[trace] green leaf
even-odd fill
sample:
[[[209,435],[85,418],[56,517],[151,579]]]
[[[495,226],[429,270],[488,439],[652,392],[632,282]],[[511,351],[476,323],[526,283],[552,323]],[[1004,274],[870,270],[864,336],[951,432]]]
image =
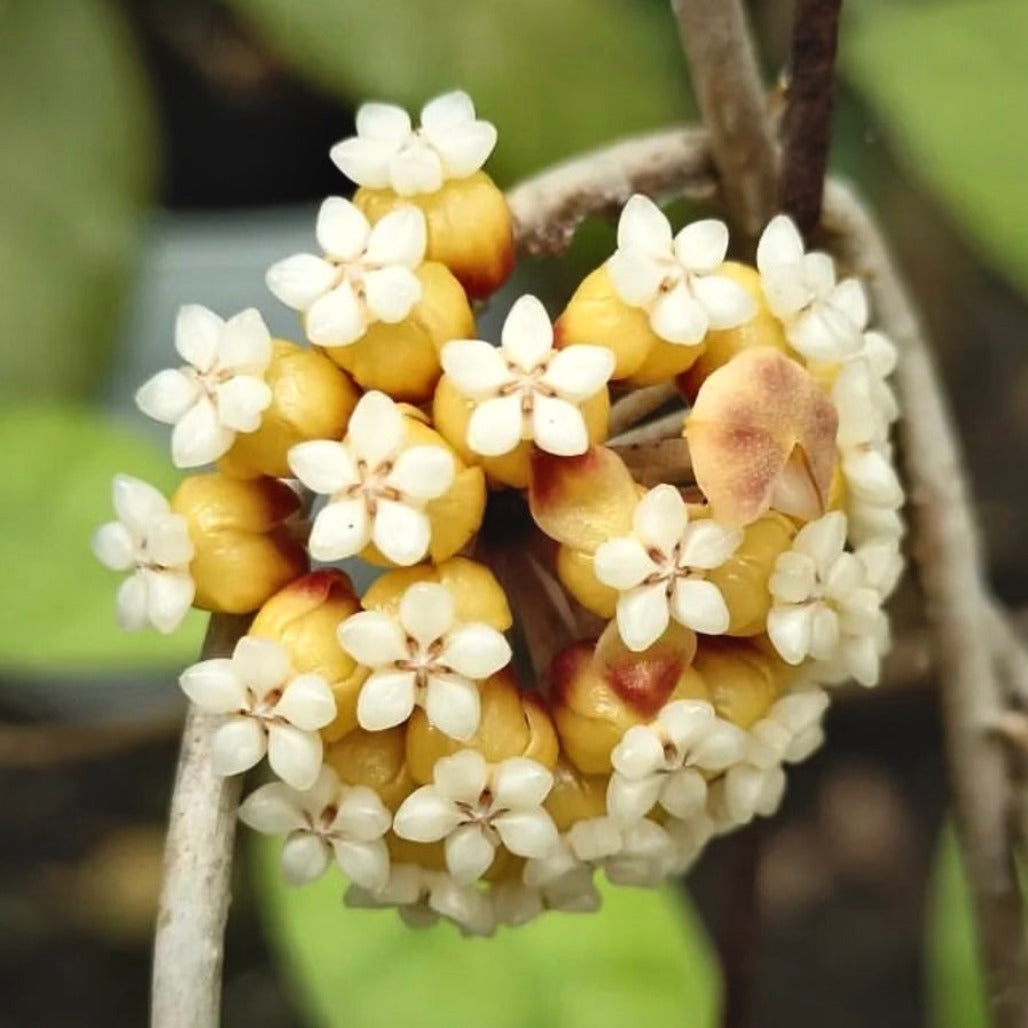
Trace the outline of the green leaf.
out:
[[[312,1024],[322,1028],[375,1028],[411,1025],[420,1028],[454,1028],[477,1025],[490,1028],[624,1028],[631,1025],[685,1024],[693,1028],[712,1028],[717,1022],[719,983],[714,959],[696,914],[684,897],[665,891],[604,888],[604,908],[596,915],[550,914],[523,928],[502,930],[491,940],[463,939],[451,924],[420,931],[408,929],[392,911],[357,911],[341,905],[342,881],[334,871],[312,886],[292,890],[283,883],[279,863],[280,840],[254,840],[258,892],[271,941],[297,990],[297,999]]]
[[[122,577],[102,567],[91,554],[90,539],[99,524],[112,520],[111,478],[122,471],[147,480],[168,494],[178,477],[162,450],[112,423],[97,411],[54,405],[0,409],[0,503],[4,524],[0,545],[0,669],[83,671],[181,664],[196,657],[204,617],[195,611],[175,635],[165,637],[155,632],[122,633],[114,623],[114,595]]]
[[[685,72],[669,5],[651,0],[404,0],[347,3],[336,0],[231,0],[295,68],[353,104],[364,99],[387,99],[415,109],[436,93],[459,86],[471,93],[481,114],[498,125],[501,140],[489,166],[500,182],[508,182],[549,162],[625,133],[639,132],[688,115],[692,111]]]
[[[1028,120],[1020,115],[1028,88],[1028,65],[1023,52],[1028,33],[1028,5],[1022,0],[940,0],[930,3],[896,3],[861,4],[842,30],[844,69],[882,118],[904,161],[946,204],[985,256],[1023,287],[1028,287],[1028,208],[1023,195],[1024,168],[1028,163]]]
[[[98,382],[121,319],[121,305],[135,247],[139,218],[153,178],[154,160],[150,111],[132,40],[118,10],[105,0],[0,0],[0,223],[5,227],[0,235],[0,397],[81,395]]]

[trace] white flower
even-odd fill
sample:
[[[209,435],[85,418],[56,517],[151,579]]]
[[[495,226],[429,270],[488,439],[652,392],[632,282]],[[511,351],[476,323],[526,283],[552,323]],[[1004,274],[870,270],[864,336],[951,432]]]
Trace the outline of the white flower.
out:
[[[283,873],[290,885],[302,885],[319,878],[327,869],[333,856],[344,873],[354,882],[369,889],[383,889],[389,881],[389,855],[383,837],[391,825],[392,817],[376,793],[366,786],[352,786],[341,784],[334,770],[324,764],[311,789],[300,791],[280,782],[270,783],[255,790],[240,807],[239,818],[253,830],[272,835],[287,835],[282,852]]]
[[[865,567],[855,554],[844,551],[848,521],[842,512],[834,511],[808,524],[797,533],[791,549],[778,556],[769,584],[773,602],[767,623],[768,636],[786,663],[797,665],[809,658],[819,661],[842,663],[852,677],[866,685],[873,685],[877,680],[880,656],[878,635],[882,627],[881,593],[868,583]]]
[[[744,757],[747,734],[737,726],[718,717],[710,703],[696,700],[676,700],[663,707],[654,722],[629,728],[612,751],[611,760],[614,770],[608,784],[607,799],[608,813],[621,824],[630,824],[643,818],[658,804],[675,818],[688,818],[703,810],[706,799],[708,775],[722,772]]]
[[[373,670],[360,690],[357,707],[358,722],[365,730],[380,731],[407,721],[416,704],[423,707],[430,723],[449,737],[465,741],[477,731],[480,718],[480,698],[477,684],[510,663],[511,648],[501,633],[485,623],[457,623],[453,595],[442,584],[423,582],[410,586],[402,596],[396,617],[377,611],[362,611],[341,622],[337,632],[340,645],[357,661]]]
[[[414,130],[408,113],[396,105],[368,102],[359,108],[356,119],[357,136],[338,142],[330,151],[330,158],[344,174],[359,185],[377,189],[390,188],[401,196],[432,193],[440,189],[446,180],[466,178],[480,169],[494,148],[497,140],[496,129],[491,123],[476,119],[472,100],[465,92],[456,91],[434,98],[422,108],[420,129]]]
[[[405,800],[395,815],[394,830],[399,837],[422,843],[443,840],[447,868],[458,883],[472,883],[491,867],[497,846],[502,843],[512,854],[529,858],[545,856],[558,845],[558,833],[550,816],[541,806],[553,785],[553,775],[540,763],[525,757],[513,757],[491,766],[478,751],[465,750],[435,762],[432,785],[420,787]]]
[[[422,297],[422,286],[414,270],[423,262],[427,243],[425,217],[419,208],[411,206],[398,208],[385,215],[372,227],[360,209],[346,199],[331,196],[321,205],[316,226],[317,239],[324,252],[324,258],[307,253],[297,254],[276,263],[266,273],[267,288],[281,301],[299,311],[306,312],[305,329],[311,343],[328,346],[349,346],[361,338],[373,322],[397,323],[403,321]]]
[[[669,817],[662,826],[671,840],[672,850],[667,873],[674,876],[680,876],[686,874],[696,862],[716,832],[717,826],[712,818],[704,811],[684,819]]]
[[[112,570],[131,573],[118,590],[116,605],[118,625],[125,630],[137,630],[148,624],[167,635],[180,625],[193,601],[195,588],[189,569],[194,550],[185,519],[171,511],[168,502],[152,485],[120,473],[113,478],[113,504],[118,520],[101,525],[93,537],[92,548],[99,561]]]
[[[858,546],[855,552],[864,567],[867,584],[876,589],[883,600],[887,599],[894,591],[900,579],[906,562],[900,550],[898,539],[886,538],[871,541]]]
[[[544,856],[527,860],[523,873],[524,884],[534,887],[548,887],[566,878],[579,878],[583,870],[600,861],[618,853],[623,847],[623,826],[608,815],[581,819],[573,824],[561,835],[557,846]]]
[[[638,887],[656,887],[663,884],[676,861],[677,855],[675,841],[666,829],[652,820],[642,819],[633,822],[622,829],[622,844],[617,853],[600,862],[611,884]]]
[[[212,736],[212,761],[216,773],[226,776],[238,774],[256,765],[266,753],[273,771],[292,788],[305,791],[314,785],[322,764],[323,747],[319,730],[328,725],[336,716],[336,703],[330,687],[321,676],[311,673],[294,675],[286,651],[274,641],[245,635],[236,645],[231,658],[213,658],[191,665],[178,679],[188,698],[205,712],[224,716]]]
[[[315,518],[309,540],[309,553],[318,561],[334,561],[355,555],[371,541],[387,559],[403,567],[420,561],[428,551],[432,528],[423,506],[448,491],[456,472],[451,452],[433,444],[405,447],[407,427],[397,405],[382,392],[366,392],[352,413],[344,441],[318,440],[300,443],[289,449],[288,462],[295,476],[308,488],[330,498]]]
[[[778,215],[769,222],[759,241],[756,257],[764,294],[771,311],[783,324],[788,341],[801,354],[811,360],[835,362],[854,356],[861,348],[863,331],[868,317],[867,300],[859,280],[849,278],[837,283],[834,263],[829,255],[818,251],[806,253],[802,238],[793,222],[786,215]]]
[[[748,321],[757,312],[754,300],[742,286],[717,271],[725,260],[729,238],[727,226],[719,220],[705,219],[686,226],[673,238],[668,220],[654,202],[639,193],[630,198],[621,213],[618,229],[618,248],[606,264],[613,287],[624,303],[647,310],[652,330],[668,343],[694,345],[702,341],[709,329],[728,329]]]
[[[690,629],[707,634],[722,634],[729,627],[729,611],[718,587],[706,579],[704,572],[724,565],[742,540],[742,532],[706,519],[689,522],[687,507],[677,489],[664,483],[649,491],[638,503],[633,516],[633,535],[609,539],[599,546],[594,557],[594,570],[599,581],[618,591],[617,620],[620,635],[630,649],[641,652],[654,643],[666,629],[671,618]]]
[[[237,434],[255,432],[260,425],[262,414],[272,401],[272,392],[263,378],[272,357],[271,336],[259,312],[250,307],[226,321],[200,304],[180,307],[175,328],[175,348],[187,364],[177,369],[165,369],[148,380],[136,393],[135,400],[142,412],[157,421],[175,425],[171,439],[173,463],[180,468],[198,467],[215,461],[229,450]]]
[[[562,877],[544,886],[535,886],[515,881],[504,881],[493,886],[491,894],[497,922],[515,927],[527,924],[548,910],[553,910],[574,913],[591,913],[599,909],[602,900],[593,880],[593,869],[583,866],[576,872]]]
[[[468,426],[466,443],[473,452],[486,456],[498,456],[514,450],[522,440],[533,440],[540,449],[562,457],[584,453],[590,444],[580,405],[604,388],[614,369],[614,355],[604,347],[580,344],[554,351],[552,325],[540,300],[527,294],[514,302],[502,328],[500,349],[480,340],[459,340],[446,343],[441,352],[442,367],[460,393],[475,402]]]
[[[843,449],[869,443],[881,443],[888,439],[890,425],[895,421],[899,413],[898,402],[887,380],[896,364],[896,348],[887,337],[878,332],[865,332],[863,348],[856,356],[841,367],[832,385],[831,397],[838,413],[837,443]]]

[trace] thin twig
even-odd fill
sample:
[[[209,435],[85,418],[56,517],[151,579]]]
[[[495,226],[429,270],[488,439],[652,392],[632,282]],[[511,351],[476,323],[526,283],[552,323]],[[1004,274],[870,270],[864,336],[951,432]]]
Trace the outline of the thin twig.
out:
[[[217,1028],[219,1021],[224,930],[229,906],[232,855],[241,777],[222,778],[214,773],[211,758],[211,717],[191,705],[187,714],[171,806],[153,958],[151,1028]],[[212,614],[201,657],[228,656],[249,625],[249,617]]]
[[[622,459],[637,482],[647,488],[663,483],[682,485],[693,482],[691,459],[688,443],[683,436],[650,442],[610,446]]]
[[[673,399],[679,397],[674,384],[670,382],[637,389],[618,399],[612,406],[609,421],[609,435],[616,437],[638,423]]]
[[[681,408],[651,421],[636,426],[608,439],[607,445],[613,447],[634,446],[681,436],[686,412]]]

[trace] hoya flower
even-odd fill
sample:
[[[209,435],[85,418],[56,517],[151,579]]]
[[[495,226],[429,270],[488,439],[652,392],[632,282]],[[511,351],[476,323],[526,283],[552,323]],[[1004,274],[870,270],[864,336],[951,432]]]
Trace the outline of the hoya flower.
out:
[[[451,738],[467,741],[479,728],[481,706],[478,683],[510,663],[511,649],[503,634],[482,622],[462,623],[457,621],[453,594],[442,584],[421,581],[407,588],[400,601],[396,616],[372,609],[354,614],[340,624],[337,634],[341,648],[372,671],[362,686],[357,703],[357,719],[362,728],[372,731],[385,730],[407,721],[416,705],[424,708],[429,723]]]
[[[896,348],[887,337],[878,332],[866,332],[863,348],[859,354],[842,366],[832,385],[831,397],[838,413],[837,443],[844,449],[870,443],[887,441],[890,426],[898,417],[899,409],[897,400],[887,381],[896,363]]]
[[[134,631],[149,625],[166,634],[176,630],[194,600],[195,587],[189,566],[195,552],[185,518],[171,511],[168,501],[152,486],[131,476],[118,474],[114,477],[112,491],[114,507],[118,520],[102,525],[93,536],[92,547],[97,559],[111,570],[130,573],[118,590],[116,605],[118,625],[125,630]]]
[[[707,793],[707,775],[723,771],[742,759],[746,746],[746,733],[737,726],[718,717],[710,703],[696,700],[677,700],[664,706],[653,723],[629,727],[610,755],[614,770],[608,786],[607,801],[609,814],[623,824],[640,820],[658,804],[673,817],[688,818],[703,810]]]
[[[618,591],[616,614],[619,632],[627,647],[638,652],[647,649],[665,632],[671,618],[690,629],[707,634],[720,634],[727,630],[731,618],[720,589],[705,577],[705,573],[727,562],[743,538],[742,530],[727,528],[708,518],[690,522],[687,507],[678,490],[664,483],[647,492],[635,508],[632,534],[607,540],[598,547],[592,564],[598,581]]]
[[[769,222],[759,241],[756,258],[766,300],[772,312],[783,323],[788,341],[803,356],[816,361],[834,362],[853,357],[861,348],[863,331],[868,317],[867,301],[862,285],[853,277],[837,283],[834,262],[828,254],[817,251],[806,253],[801,235],[792,220],[784,215],[778,215]]]
[[[424,505],[445,493],[453,482],[456,467],[451,453],[441,447],[428,445],[405,447],[407,428],[398,406],[383,393],[369,392],[362,397],[351,416],[347,435],[342,441],[318,440],[300,443],[290,449],[288,457],[293,474],[308,488],[330,498],[315,518],[309,540],[310,556],[323,562],[353,557],[371,541],[386,558],[400,565],[411,565],[425,557],[431,538],[431,526]]]
[[[524,883],[533,887],[548,887],[564,880],[581,880],[583,873],[589,871],[592,865],[620,852],[624,844],[624,825],[608,815],[578,819],[561,835],[557,846],[543,857],[526,860],[523,876]]]
[[[868,583],[865,567],[855,554],[844,551],[847,528],[846,516],[837,510],[803,527],[796,535],[791,549],[778,556],[769,584],[773,604],[767,620],[768,636],[786,663],[796,666],[808,658],[829,662],[843,660],[850,674],[865,685],[873,685],[877,680],[880,654],[876,634],[881,631],[881,594]]]
[[[312,787],[301,791],[280,782],[266,784],[253,792],[240,807],[239,818],[251,828],[267,835],[287,835],[282,852],[282,865],[285,878],[292,885],[306,884],[322,876],[334,858],[345,875],[357,884],[369,889],[385,888],[389,879],[389,855],[383,837],[391,825],[391,815],[375,792],[370,787],[342,785],[332,767],[324,765]]]
[[[510,881],[500,882],[493,887],[492,898],[497,922],[515,927],[527,924],[548,910],[561,911],[571,913],[591,913],[599,909],[602,900],[593,880],[593,869],[583,865],[577,872],[562,877],[542,886],[532,886],[524,882]]]
[[[447,868],[458,883],[472,883],[489,869],[501,842],[512,854],[529,858],[545,856],[558,845],[558,833],[552,819],[542,806],[554,782],[551,772],[535,760],[516,756],[491,766],[478,751],[466,750],[436,761],[432,784],[416,789],[395,812],[394,831],[401,838],[417,842],[443,841]]]
[[[223,456],[231,447],[237,433],[251,433],[259,429],[262,414],[272,401],[272,391],[263,378],[272,358],[271,336],[259,312],[250,307],[226,321],[200,304],[180,307],[175,326],[175,348],[187,364],[179,368],[163,370],[148,380],[136,393],[136,404],[148,417],[174,426],[171,443],[173,463],[182,469],[206,465]]]
[[[670,838],[672,845],[672,852],[668,865],[668,874],[679,876],[688,872],[702,853],[716,832],[717,825],[705,810],[686,819],[668,818],[663,822],[663,828]]]
[[[212,760],[216,773],[229,777],[252,768],[267,754],[272,770],[287,784],[298,790],[309,790],[317,780],[322,763],[323,746],[319,731],[334,719],[337,708],[330,687],[320,675],[311,673],[294,675],[287,653],[277,642],[246,635],[239,640],[230,658],[212,658],[190,666],[178,679],[189,699],[204,711],[223,717],[212,736]]]
[[[356,118],[357,135],[337,143],[330,151],[330,158],[346,176],[359,185],[374,188],[390,188],[401,196],[434,193],[448,180],[465,178],[481,168],[497,143],[497,131],[491,123],[477,119],[472,99],[461,90],[435,97],[422,108],[420,128],[414,129],[407,111],[397,106],[381,103],[366,103],[359,108]]]
[[[618,248],[607,263],[607,272],[622,302],[648,311],[652,331],[667,342],[689,346],[701,343],[709,329],[728,329],[746,322],[756,313],[756,305],[751,295],[733,279],[717,273],[727,254],[729,235],[725,223],[715,219],[704,219],[685,226],[674,238],[668,220],[653,201],[639,193],[630,198],[622,211],[618,227]]]
[[[323,202],[317,218],[316,237],[325,254],[321,257],[307,253],[293,255],[271,266],[265,278],[269,289],[283,303],[306,314],[305,324],[308,338],[315,344],[335,347],[352,345],[377,321],[393,324],[403,321],[422,297],[422,285],[414,271],[424,260],[427,240],[424,214],[415,206],[403,206],[385,215],[372,227],[363,213],[349,200],[332,196]]]
[[[475,403],[467,429],[467,445],[473,452],[490,458],[512,452],[524,440],[533,440],[539,448],[560,457],[585,453],[590,443],[580,405],[604,389],[614,369],[614,357],[606,348],[582,344],[555,351],[552,325],[540,300],[527,294],[514,303],[503,325],[500,349],[480,340],[458,340],[445,344],[441,357],[443,369],[458,391]]]
[[[624,826],[622,830],[622,843],[617,853],[600,862],[609,881],[616,885],[639,887],[658,887],[664,883],[677,857],[675,841],[665,827],[649,819],[641,819]]]

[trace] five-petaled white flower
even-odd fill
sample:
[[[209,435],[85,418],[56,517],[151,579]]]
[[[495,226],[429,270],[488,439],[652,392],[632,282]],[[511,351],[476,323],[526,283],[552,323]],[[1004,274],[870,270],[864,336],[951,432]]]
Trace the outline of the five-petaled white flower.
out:
[[[360,690],[357,706],[358,723],[368,731],[384,730],[407,721],[417,704],[423,707],[430,723],[449,737],[465,741],[477,731],[480,719],[480,698],[477,683],[505,667],[511,658],[511,648],[501,633],[485,623],[457,623],[453,595],[442,584],[423,582],[411,586],[403,593],[396,617],[379,611],[365,611],[352,615],[340,624],[337,635],[341,646],[357,661],[373,670]]]
[[[616,611],[619,634],[630,649],[641,652],[654,643],[667,628],[670,618],[695,631],[710,634],[724,633],[729,625],[729,611],[719,588],[703,574],[726,563],[743,538],[740,530],[727,528],[708,518],[689,522],[688,510],[678,490],[664,483],[647,492],[635,508],[632,535],[610,539],[599,545],[594,557],[594,569],[598,580],[619,592]]]
[[[420,561],[428,551],[432,528],[423,507],[449,489],[456,472],[452,453],[438,445],[405,446],[408,428],[395,402],[381,392],[368,392],[361,399],[352,413],[346,437],[342,441],[316,440],[295,444],[287,454],[291,470],[306,487],[330,498],[314,519],[308,545],[312,557],[323,562],[353,557],[371,541],[388,560],[403,567]]]
[[[533,440],[539,448],[560,457],[585,453],[590,443],[580,405],[606,387],[615,366],[614,355],[604,347],[578,344],[554,351],[553,327],[540,300],[527,294],[513,304],[502,328],[500,349],[480,340],[458,340],[449,342],[442,348],[441,361],[444,370],[461,394],[475,402],[467,430],[467,446],[482,456],[499,456],[514,450],[522,440]]]
[[[696,700],[676,700],[663,707],[654,722],[629,728],[612,751],[611,760],[614,770],[608,785],[607,802],[609,814],[620,823],[631,823],[644,817],[658,804],[675,818],[688,818],[703,810],[707,794],[707,775],[721,773],[743,758],[746,746],[746,734],[741,728],[719,717],[709,702]]]
[[[266,753],[273,771],[292,788],[305,791],[314,785],[322,765],[323,745],[319,732],[336,716],[336,702],[329,686],[321,676],[313,673],[294,675],[286,651],[274,641],[246,635],[239,640],[230,658],[212,658],[192,665],[180,675],[180,685],[190,700],[204,711],[224,717],[212,737],[212,762],[217,773],[226,776],[238,774],[256,765]]]
[[[302,252],[279,261],[268,270],[266,280],[269,290],[286,305],[305,313],[306,334],[312,343],[328,346],[347,346],[359,340],[373,322],[397,323],[405,319],[423,295],[415,270],[424,259],[427,241],[425,219],[419,207],[401,207],[385,215],[372,227],[360,209],[346,199],[331,196],[322,203],[317,220],[316,235],[325,257]]]
[[[558,845],[559,837],[553,821],[542,805],[554,783],[551,772],[538,762],[524,757],[512,757],[492,766],[475,750],[464,750],[435,762],[432,784],[416,789],[397,810],[393,829],[399,837],[418,842],[444,841],[446,866],[457,882],[470,883],[481,877],[493,863],[497,846],[502,843],[512,854],[529,858],[545,856]]]
[[[272,356],[271,336],[258,310],[246,309],[226,321],[200,304],[180,307],[175,327],[175,348],[188,365],[158,372],[137,391],[135,399],[142,412],[160,422],[174,424],[171,441],[173,462],[179,468],[191,468],[211,463],[229,451],[237,433],[249,433],[258,430],[263,413],[272,401],[272,391],[263,378]]]
[[[800,233],[791,219],[779,214],[768,223],[759,241],[756,257],[764,294],[771,312],[783,323],[788,341],[799,353],[811,360],[833,362],[847,359],[859,352],[868,315],[867,300],[861,283],[853,277],[837,283],[834,262],[828,254],[818,251],[806,253]]]
[[[673,238],[668,220],[653,201],[639,193],[630,198],[622,211],[618,228],[618,247],[607,263],[607,270],[615,290],[624,303],[647,310],[652,330],[667,342],[684,345],[697,345],[711,329],[732,328],[749,320],[756,312],[755,302],[748,292],[731,278],[717,273],[727,254],[729,235],[724,223],[715,219],[704,219],[686,226]]]
[[[185,519],[171,511],[168,501],[152,485],[120,473],[114,477],[112,489],[114,509],[119,519],[102,525],[93,536],[92,547],[97,558],[111,570],[132,572],[118,590],[116,605],[118,625],[125,630],[137,630],[148,624],[167,635],[180,625],[193,601],[195,589],[189,566],[195,552]]]
[[[343,140],[331,148],[330,157],[337,167],[354,182],[370,188],[390,188],[402,197],[437,192],[447,180],[466,178],[480,169],[495,147],[498,133],[491,123],[477,119],[472,99],[465,92],[455,91],[435,98],[422,107],[420,128],[414,130],[407,111],[393,104],[365,103],[358,109],[356,120],[357,136]]]
[[[271,835],[287,835],[282,851],[282,865],[285,878],[291,885],[303,885],[323,875],[334,856],[341,870],[354,882],[369,889],[383,889],[389,881],[390,860],[383,837],[391,825],[391,815],[375,792],[370,787],[343,785],[330,765],[323,765],[311,789],[300,791],[280,782],[266,784],[253,792],[240,807],[239,818],[254,830]]]
[[[767,619],[768,636],[785,662],[796,666],[809,657],[817,661],[840,662],[850,675],[866,686],[877,682],[880,653],[880,634],[882,630],[881,593],[868,582],[866,567],[854,553],[844,551],[848,521],[843,513],[835,510],[801,528],[793,541],[792,548],[779,555],[769,582],[773,603]]]

